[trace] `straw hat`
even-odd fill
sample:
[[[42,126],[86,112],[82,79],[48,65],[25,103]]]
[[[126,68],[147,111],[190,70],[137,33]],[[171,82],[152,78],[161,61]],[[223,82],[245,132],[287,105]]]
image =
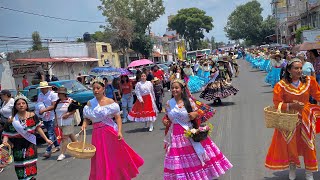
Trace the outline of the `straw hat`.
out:
[[[39,87],[37,87],[37,89],[46,88],[52,87],[51,85],[50,87],[47,81],[43,81],[39,83]]]
[[[161,80],[159,78],[155,77],[152,81],[153,82],[157,82],[155,81]]]
[[[224,56],[223,54],[223,56],[219,58],[217,62],[219,63],[220,62],[224,62],[225,63],[229,62],[229,56],[225,54]]]
[[[56,93],[61,94],[66,94],[67,95],[68,94],[67,89],[68,88],[63,87],[59,87]]]

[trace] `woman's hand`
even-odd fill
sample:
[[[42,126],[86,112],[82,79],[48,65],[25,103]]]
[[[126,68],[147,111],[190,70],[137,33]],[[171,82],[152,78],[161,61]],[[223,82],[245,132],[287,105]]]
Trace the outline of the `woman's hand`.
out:
[[[292,102],[294,103],[290,103],[289,108],[290,108],[297,111],[301,111],[304,107],[304,103],[297,101]]]
[[[46,139],[46,143],[49,145],[52,145],[53,143],[50,139]]]
[[[81,129],[83,131],[85,131],[87,127],[88,121],[87,119],[84,119]]]
[[[118,140],[122,140],[123,136],[121,132],[118,132]]]
[[[190,112],[188,115],[190,119],[190,120],[194,120],[198,115],[198,113],[196,112]]]

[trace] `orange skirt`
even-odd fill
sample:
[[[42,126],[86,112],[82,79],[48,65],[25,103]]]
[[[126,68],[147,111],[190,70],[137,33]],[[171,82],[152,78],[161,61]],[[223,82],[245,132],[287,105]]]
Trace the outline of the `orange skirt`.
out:
[[[318,171],[318,167],[316,155],[316,151],[309,148],[307,144],[303,141],[301,132],[302,124],[299,124],[296,129],[288,144],[280,130],[275,129],[274,132],[271,144],[266,157],[265,166],[270,169],[275,170],[283,170],[288,168],[290,163],[294,164],[298,167],[300,167],[299,155],[304,157],[305,169],[309,171]]]

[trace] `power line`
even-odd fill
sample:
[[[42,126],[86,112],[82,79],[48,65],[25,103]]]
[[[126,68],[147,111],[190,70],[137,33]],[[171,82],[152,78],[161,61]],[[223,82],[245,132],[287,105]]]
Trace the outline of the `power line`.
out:
[[[101,24],[106,22],[100,22],[92,21],[82,20],[70,19],[57,17],[46,15],[30,12],[14,9],[1,6],[0,7],[2,9],[3,9],[16,12],[32,15],[43,17],[59,20],[68,21],[74,22],[85,23],[92,23]]]

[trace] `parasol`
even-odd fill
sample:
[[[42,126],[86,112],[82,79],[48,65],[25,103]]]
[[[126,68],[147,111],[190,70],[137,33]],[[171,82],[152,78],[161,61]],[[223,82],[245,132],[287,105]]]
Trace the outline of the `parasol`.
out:
[[[137,60],[132,62],[128,65],[128,68],[132,67],[145,65],[149,64],[153,64],[153,62],[147,59],[139,59],[141,60]]]
[[[117,68],[117,69],[120,73],[122,75],[129,75],[133,73],[127,69],[123,68]]]
[[[305,42],[301,44],[299,50],[302,51],[306,51],[314,49],[320,49],[320,42]]]
[[[98,67],[91,69],[90,75],[99,76],[120,76],[121,74],[117,68],[109,67]]]

